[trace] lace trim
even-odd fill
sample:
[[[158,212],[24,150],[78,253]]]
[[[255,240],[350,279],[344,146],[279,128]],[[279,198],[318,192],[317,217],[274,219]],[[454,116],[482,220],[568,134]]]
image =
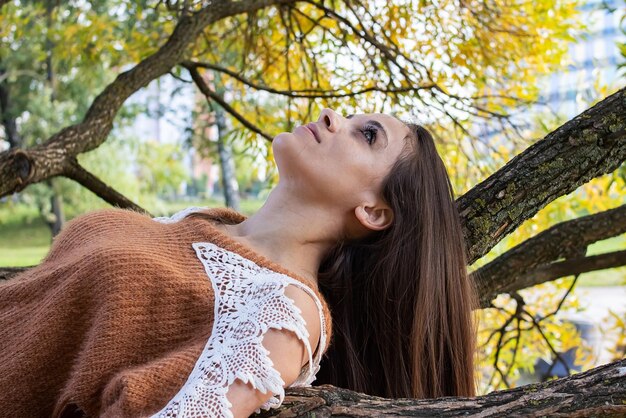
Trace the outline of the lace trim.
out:
[[[175,213],[169,217],[165,216],[161,217],[156,217],[152,218],[152,220],[167,224],[173,223],[177,222],[181,220],[191,213],[210,209],[209,207],[205,207],[193,206],[194,207],[189,207]]]
[[[238,254],[209,243],[192,243],[193,247],[211,281],[215,296],[214,321],[212,332],[186,383],[180,390],[155,417],[207,416],[232,418],[231,405],[226,396],[229,386],[238,378],[264,393],[269,390],[275,394],[254,412],[279,407],[284,399],[284,382],[269,357],[269,352],[262,344],[263,334],[270,328],[292,330],[306,347],[309,360],[296,380],[289,387],[309,386],[315,379],[326,338],[325,322],[321,303],[313,290],[301,282],[290,277],[260,266]],[[321,331],[319,346],[316,356],[312,358],[308,331],[300,310],[291,299],[284,294],[284,290],[291,283],[306,291],[315,300],[320,317]],[[192,207],[179,212],[170,218],[153,218],[164,223],[176,222],[192,212],[208,208]]]

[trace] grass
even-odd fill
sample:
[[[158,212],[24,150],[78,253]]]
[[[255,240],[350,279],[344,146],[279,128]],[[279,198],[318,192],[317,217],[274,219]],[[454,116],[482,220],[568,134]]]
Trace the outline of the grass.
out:
[[[582,274],[579,278],[577,285],[585,287],[604,286],[611,286],[626,285],[626,267],[624,267],[594,271]],[[589,246],[587,250],[587,256],[596,255],[626,249],[626,234],[621,235],[597,242]]]
[[[50,246],[31,246],[27,247],[15,248],[8,250],[5,248],[0,247],[0,266],[5,267],[24,267],[38,264],[45,256],[48,252]]]
[[[51,234],[50,230],[35,208],[24,204],[14,204],[10,202],[0,203],[0,267],[15,267],[36,265],[44,258],[48,251],[51,243]],[[204,200],[169,202],[163,204],[166,208],[166,212],[170,215],[187,207],[194,206],[206,206],[213,207],[224,206],[222,200],[214,199],[206,199]],[[252,214],[262,205],[263,201],[250,199],[241,201],[241,213],[248,215]]]
[[[204,199],[206,200],[188,201],[169,202],[166,204],[167,210],[170,215],[178,211],[191,206],[199,206],[220,207],[224,206],[223,200],[219,199]],[[257,211],[262,205],[264,201],[263,200],[249,199],[241,200],[240,205],[240,212],[248,216]]]
[[[47,254],[51,241],[51,232],[41,217],[35,217],[37,213],[23,208],[18,208],[17,212],[9,212],[6,210],[0,210],[0,266],[29,266],[39,263],[43,257]]]

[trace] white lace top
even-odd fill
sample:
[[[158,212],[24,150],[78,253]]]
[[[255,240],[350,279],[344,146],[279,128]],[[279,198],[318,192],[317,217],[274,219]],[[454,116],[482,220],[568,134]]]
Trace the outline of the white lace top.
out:
[[[289,387],[309,386],[315,379],[322,353],[326,343],[326,327],[321,302],[312,289],[303,283],[288,276],[260,266],[247,258],[208,242],[197,242],[192,245],[212,284],[215,296],[214,321],[211,334],[187,381],[180,390],[155,417],[234,417],[229,409],[232,405],[225,396],[234,379],[239,379],[264,393],[271,392],[275,394],[256,411],[279,407],[284,399],[284,382],[269,357],[269,352],[261,343],[264,333],[271,328],[292,330],[305,346],[309,360],[296,380]],[[294,301],[283,293],[288,284],[295,285],[307,292],[315,301],[320,316],[321,334],[317,352],[313,358],[306,323]],[[176,222],[193,212],[209,209],[205,207],[190,207],[169,217],[157,217],[155,221],[166,223]]]

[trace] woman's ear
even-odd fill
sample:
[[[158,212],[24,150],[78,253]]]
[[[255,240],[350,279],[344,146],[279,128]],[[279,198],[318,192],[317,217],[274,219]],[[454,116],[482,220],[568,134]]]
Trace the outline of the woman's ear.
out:
[[[390,207],[385,204],[374,206],[369,206],[365,204],[355,207],[355,216],[364,227],[371,230],[378,231],[385,229],[390,226],[393,220],[393,213]]]

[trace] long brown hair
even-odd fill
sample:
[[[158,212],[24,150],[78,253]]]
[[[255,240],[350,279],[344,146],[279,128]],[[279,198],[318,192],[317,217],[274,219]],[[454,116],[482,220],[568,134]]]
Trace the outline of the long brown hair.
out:
[[[385,230],[371,233],[365,239],[341,241],[324,259],[319,270],[319,287],[329,304],[333,320],[333,340],[322,361],[315,385],[327,383],[376,396],[427,398],[446,396],[474,396],[475,327],[472,310],[477,306],[475,288],[468,275],[466,248],[452,186],[431,134],[421,125],[406,123],[410,129],[405,150],[383,182],[383,197],[393,210],[393,224]]]

